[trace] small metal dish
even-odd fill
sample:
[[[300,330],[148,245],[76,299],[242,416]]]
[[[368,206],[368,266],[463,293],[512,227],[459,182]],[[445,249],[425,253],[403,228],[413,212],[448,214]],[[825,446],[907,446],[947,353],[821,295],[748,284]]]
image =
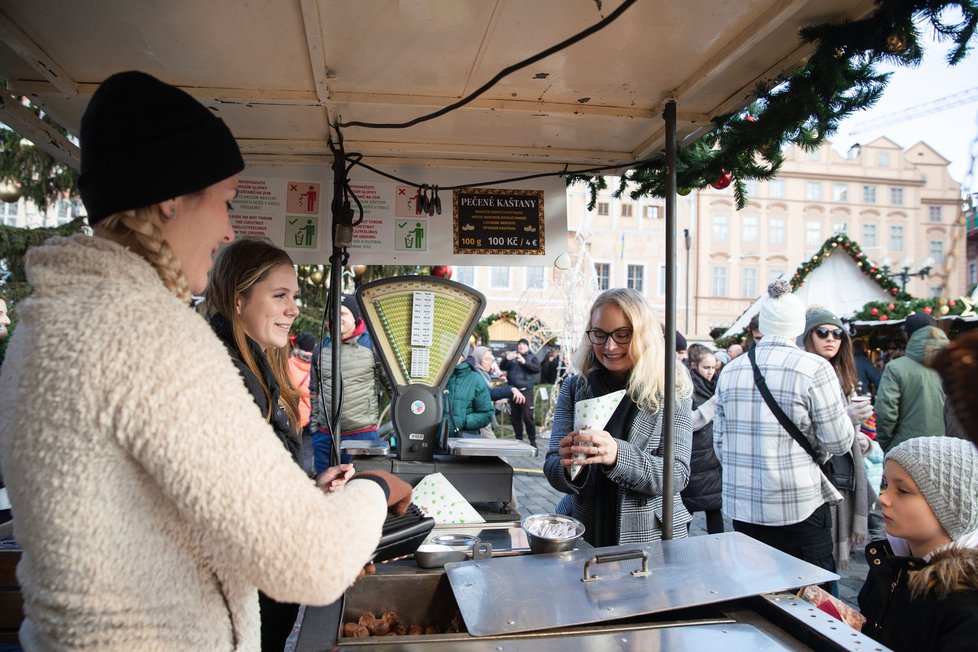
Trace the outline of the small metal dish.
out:
[[[433,568],[441,568],[447,563],[463,561],[467,558],[467,551],[463,548],[455,548],[444,545],[429,543],[422,544],[415,552],[414,557],[416,562],[419,567],[428,569]]]
[[[429,543],[437,545],[441,545],[456,549],[470,550],[479,542],[479,538],[474,535],[462,534],[456,533],[454,534],[446,534],[434,536],[429,539]]]
[[[578,520],[568,516],[556,514],[538,514],[529,516],[523,520],[521,524],[527,538],[531,552],[536,554],[561,552],[575,549],[577,543],[582,537],[585,531],[585,525]],[[573,535],[568,537],[554,538],[536,534],[549,525],[562,525],[571,528]]]

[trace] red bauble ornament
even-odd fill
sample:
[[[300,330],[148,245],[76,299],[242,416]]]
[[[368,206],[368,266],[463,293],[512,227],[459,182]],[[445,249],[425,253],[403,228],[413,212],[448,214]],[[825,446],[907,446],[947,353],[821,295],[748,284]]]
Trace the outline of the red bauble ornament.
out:
[[[432,267],[431,272],[433,276],[445,278],[450,279],[452,275],[452,270],[451,266],[443,266],[439,265]]]
[[[748,115],[745,117],[745,121],[748,122],[752,123],[757,122],[757,118],[751,115]]]
[[[889,303],[891,304],[888,304],[888,309],[892,311],[893,310],[895,309],[895,305],[893,303]]]
[[[884,314],[880,316],[880,321],[888,321],[889,318],[888,315]]]
[[[848,249],[850,246],[849,242],[842,245],[846,249]]]
[[[879,309],[875,307],[874,307],[870,309],[870,314],[875,316],[879,314]]]
[[[898,289],[895,287],[894,287],[890,289],[890,292],[895,295],[897,293]]]
[[[721,175],[710,185],[714,188],[720,190],[727,188],[732,182],[732,174],[725,170],[721,170]]]
[[[956,301],[954,300],[949,300],[947,305],[951,307],[955,306],[956,305]]]
[[[930,315],[932,312],[932,307],[928,306],[926,306],[923,308],[923,312],[926,314]]]

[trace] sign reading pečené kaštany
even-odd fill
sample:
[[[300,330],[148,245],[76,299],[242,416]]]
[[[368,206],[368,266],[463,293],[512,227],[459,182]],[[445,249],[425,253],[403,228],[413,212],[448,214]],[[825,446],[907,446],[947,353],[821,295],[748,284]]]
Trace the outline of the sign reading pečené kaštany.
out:
[[[493,254],[544,255],[545,249],[544,191],[538,190],[489,189],[462,189],[453,192],[454,239],[454,254]]]

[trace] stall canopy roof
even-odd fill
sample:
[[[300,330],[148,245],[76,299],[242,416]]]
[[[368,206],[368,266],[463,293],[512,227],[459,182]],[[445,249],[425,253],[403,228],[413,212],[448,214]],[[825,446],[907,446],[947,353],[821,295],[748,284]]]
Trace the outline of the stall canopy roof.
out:
[[[449,105],[483,85],[501,70],[546,49],[602,20],[622,4],[621,0],[385,0],[362,2],[343,0],[170,0],[166,2],[35,0],[0,6],[0,73],[12,94],[24,95],[74,134],[88,100],[100,81],[119,70],[141,69],[189,91],[226,120],[250,162],[308,162],[328,155],[329,120],[388,122],[406,121]],[[872,0],[753,0],[720,4],[712,0],[639,0],[605,29],[506,78],[463,109],[404,130],[345,128],[346,149],[381,167],[401,164],[538,171],[623,163],[655,155],[664,148],[663,104],[676,99],[681,141],[693,139],[709,127],[709,118],[741,108],[751,100],[756,85],[798,65],[811,50],[799,41],[798,28],[816,23],[861,18],[873,8]],[[0,120],[77,167],[77,147],[47,132],[14,102],[6,102]]]

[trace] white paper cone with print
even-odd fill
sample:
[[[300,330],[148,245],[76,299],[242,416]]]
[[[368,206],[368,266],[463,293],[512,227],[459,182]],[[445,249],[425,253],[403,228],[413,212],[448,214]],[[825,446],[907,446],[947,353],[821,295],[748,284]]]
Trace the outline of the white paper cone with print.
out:
[[[574,405],[574,430],[580,432],[591,429],[603,430],[625,395],[627,390],[620,390],[599,397],[581,400]],[[576,478],[582,467],[577,465],[570,465],[569,470],[569,475],[572,480]],[[577,459],[584,459],[587,455],[583,453],[577,453],[573,455]]]

